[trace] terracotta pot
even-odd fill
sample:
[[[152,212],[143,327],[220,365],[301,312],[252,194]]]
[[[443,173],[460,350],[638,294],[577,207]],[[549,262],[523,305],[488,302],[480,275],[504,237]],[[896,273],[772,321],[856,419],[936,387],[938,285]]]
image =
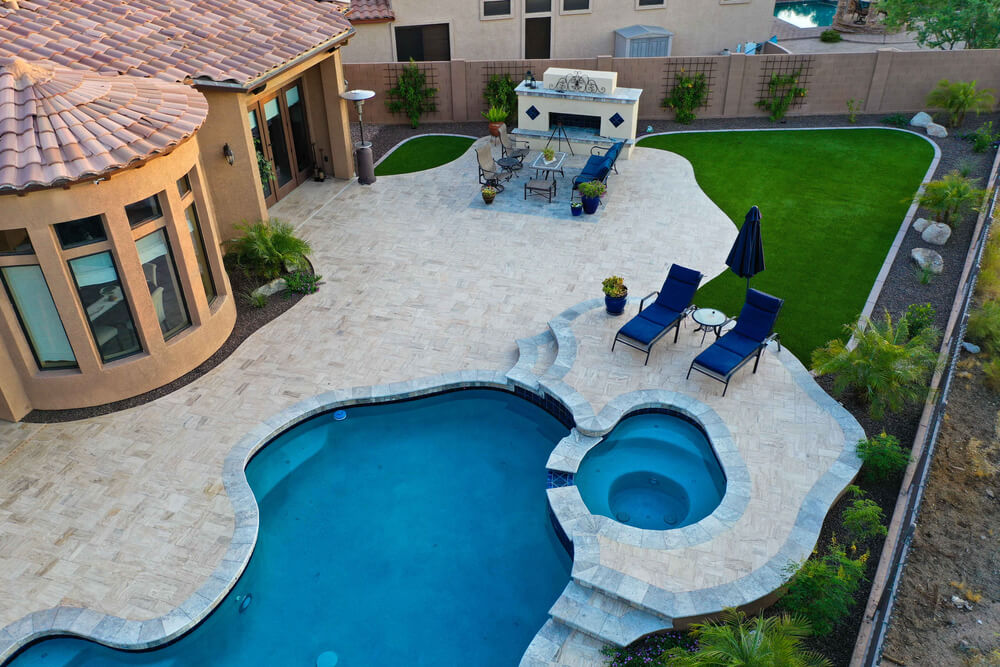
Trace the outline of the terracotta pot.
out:
[[[503,123],[502,121],[500,122],[489,122],[489,134],[495,137],[499,137],[499,131],[500,127]]]
[[[490,195],[484,192],[481,192],[484,202],[488,205],[493,203],[496,194]]]

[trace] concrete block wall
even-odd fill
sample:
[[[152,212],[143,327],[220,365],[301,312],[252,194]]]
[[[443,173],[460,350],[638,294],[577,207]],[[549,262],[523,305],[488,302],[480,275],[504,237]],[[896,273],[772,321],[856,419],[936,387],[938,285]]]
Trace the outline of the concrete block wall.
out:
[[[858,100],[864,113],[914,112],[923,109],[926,97],[940,79],[977,80],[980,87],[1000,90],[1000,49],[968,51],[899,51],[885,49],[872,53],[735,55],[682,58],[616,58],[610,57],[550,60],[418,62],[431,76],[437,89],[437,111],[422,116],[421,123],[479,121],[485,106],[483,90],[490,71],[508,71],[517,82],[529,68],[540,81],[547,67],[617,71],[619,86],[644,89],[639,106],[639,119],[672,119],[674,113],[659,106],[681,67],[688,72],[710,72],[711,90],[708,106],[697,113],[704,118],[761,116],[765,113],[755,105],[770,71],[802,68],[809,73],[804,86],[808,92],[801,105],[791,108],[790,115],[846,114],[848,99]],[[376,91],[376,98],[365,105],[365,120],[374,123],[406,123],[404,115],[389,113],[385,103],[398,63],[344,64],[344,73],[352,88],[367,88]]]

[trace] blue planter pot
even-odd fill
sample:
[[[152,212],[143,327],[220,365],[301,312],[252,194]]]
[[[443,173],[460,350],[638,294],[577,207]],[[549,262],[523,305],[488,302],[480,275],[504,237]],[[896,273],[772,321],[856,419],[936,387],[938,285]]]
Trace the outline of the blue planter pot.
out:
[[[580,206],[571,206],[571,211],[573,216],[578,216],[582,215],[584,209]]]
[[[587,197],[583,196],[581,199],[583,206],[583,211],[588,214],[592,214],[596,213],[599,205],[600,199],[599,197]]]
[[[611,315],[617,316],[622,314],[624,311],[628,295],[620,297],[613,297],[605,295],[606,312]]]

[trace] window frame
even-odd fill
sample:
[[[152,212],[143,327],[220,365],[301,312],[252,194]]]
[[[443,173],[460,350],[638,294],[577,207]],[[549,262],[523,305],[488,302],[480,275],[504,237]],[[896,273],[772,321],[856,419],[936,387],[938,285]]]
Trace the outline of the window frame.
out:
[[[593,0],[587,0],[587,9],[574,9],[569,10],[565,9],[565,5],[568,0],[556,0],[559,4],[559,15],[572,15],[589,14],[593,12]]]
[[[149,196],[133,202],[124,206],[123,209],[125,212],[126,219],[131,229],[136,229],[153,222],[165,220],[164,208],[160,199],[160,191],[158,191]],[[134,222],[129,218],[128,207],[144,202],[151,199],[155,201],[158,214],[153,217],[147,218]]]
[[[480,20],[485,21],[509,19],[514,17],[515,4],[516,0],[480,0]],[[486,6],[489,4],[499,3],[502,2],[507,2],[508,6],[508,11],[504,14],[496,14],[488,15],[486,12]],[[450,30],[449,32],[449,39],[450,37]]]
[[[135,356],[146,352],[136,321],[134,310],[118,264],[115,259],[115,255],[112,246],[89,254],[82,254],[72,257],[64,257],[70,276],[72,286],[77,295],[77,300],[84,318],[90,330],[92,340],[101,362],[104,365]],[[98,341],[93,321],[87,311],[80,285],[73,267],[72,262],[82,258],[102,254],[107,253],[111,260],[112,267],[115,271],[118,284],[122,292],[122,300],[129,316],[132,327],[138,346],[137,350],[109,359],[105,358]]]
[[[69,251],[95,244],[104,243],[110,243],[110,238],[108,234],[108,220],[104,213],[97,214],[51,224],[50,226],[55,237],[59,248],[63,253]],[[60,225],[71,223],[92,218],[98,218],[105,238],[85,241],[69,245],[64,245],[57,229],[56,228]]]
[[[406,24],[392,23],[392,37],[391,42],[392,54],[394,63],[406,65],[409,61],[407,60],[403,61],[399,59],[398,38],[398,29],[423,28],[444,25],[447,29],[449,61],[454,59],[453,49],[454,43],[454,33],[451,19],[428,19],[418,23]],[[441,62],[443,61],[425,60],[415,60],[415,62]]]
[[[61,315],[56,304],[44,272],[36,258],[35,262],[0,265],[0,284],[20,327],[22,335],[30,351],[37,368],[41,372],[79,369],[79,362]],[[27,266],[37,266],[56,312],[63,334],[73,353],[74,358],[73,362],[56,366],[43,364],[40,359],[33,340],[29,332],[6,279],[3,274],[2,269],[23,267]]]
[[[643,0],[635,0],[635,10],[638,11],[654,10],[659,9],[666,9],[666,0],[653,0],[653,4],[648,4],[642,5],[639,3]]]
[[[173,278],[176,284],[178,297],[186,319],[186,323],[168,334],[162,330],[163,325],[159,321],[161,334],[165,342],[173,338],[179,334],[191,328],[194,324],[188,304],[188,298],[185,294],[183,282],[180,278],[181,274],[178,269],[174,251],[171,242],[169,231],[166,226],[161,226],[133,239],[138,253],[138,242],[155,234],[162,234],[167,259],[169,267],[173,269]],[[152,301],[152,291],[147,282],[147,287]],[[154,315],[155,313],[155,302],[154,304]]]

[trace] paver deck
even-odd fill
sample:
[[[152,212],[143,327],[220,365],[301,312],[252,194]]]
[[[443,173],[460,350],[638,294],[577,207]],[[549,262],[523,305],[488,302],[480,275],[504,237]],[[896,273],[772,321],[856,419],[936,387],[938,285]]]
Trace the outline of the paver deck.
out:
[[[334,389],[401,381],[463,369],[507,372],[519,358],[515,340],[544,331],[552,315],[600,294],[600,280],[611,273],[623,274],[634,295],[657,289],[672,261],[717,276],[736,233],[736,227],[698,187],[688,161],[668,152],[638,148],[610,179],[606,204],[596,216],[570,217],[567,188],[561,182],[559,202],[521,201],[520,177],[487,208],[477,192],[474,152],[431,171],[383,178],[370,187],[345,182],[307,183],[271,211],[274,216],[291,220],[314,246],[313,262],[326,283],[320,290],[250,337],[229,359],[191,385],[149,404],[120,413],[73,423],[46,425],[0,423],[0,628],[33,611],[64,604],[138,620],[152,619],[177,607],[205,582],[222,560],[233,534],[234,514],[221,479],[224,458],[239,440],[268,417],[308,397]],[[777,359],[767,357],[756,377],[744,372],[722,400],[718,385],[702,378],[678,385],[676,376],[695,350],[686,338],[676,349],[664,340],[656,347],[646,370],[628,348],[610,353],[609,323],[596,312],[582,314],[573,325],[578,358],[563,380],[583,396],[597,414],[620,393],[653,386],[689,392],[724,415],[750,470],[754,487],[777,486],[791,506],[768,505],[726,557],[718,556],[704,572],[688,572],[679,562],[676,576],[711,585],[765,557],[794,521],[796,502],[843,433]],[[541,373],[559,353],[549,337],[542,335],[535,365]],[[601,544],[601,564],[614,564],[629,556],[628,550]],[[649,578],[668,587],[673,580],[656,567],[650,567]],[[569,160],[566,172],[571,179],[584,157]]]

